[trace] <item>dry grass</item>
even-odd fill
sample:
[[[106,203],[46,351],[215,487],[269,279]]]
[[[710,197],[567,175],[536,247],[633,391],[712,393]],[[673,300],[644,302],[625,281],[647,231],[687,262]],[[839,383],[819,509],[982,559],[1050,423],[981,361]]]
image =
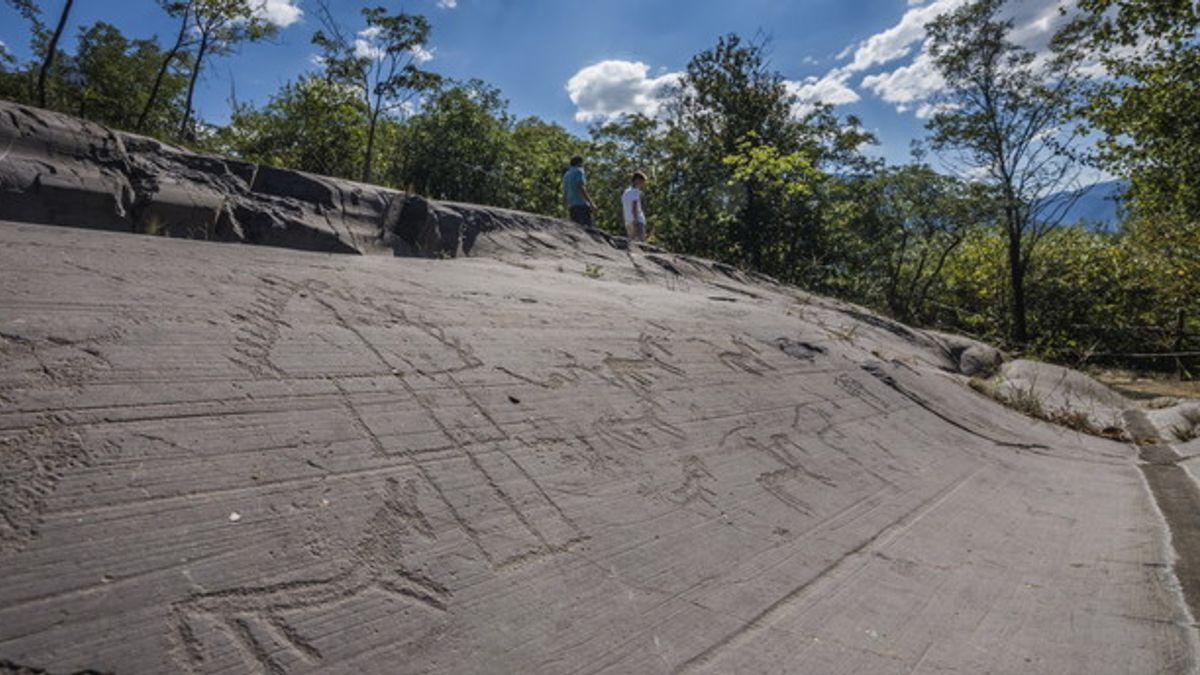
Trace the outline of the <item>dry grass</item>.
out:
[[[1175,426],[1171,431],[1179,443],[1185,443],[1200,438],[1200,426],[1182,427]]]
[[[1019,389],[1010,393],[1002,392],[989,380],[976,377],[969,380],[969,386],[980,393],[1010,408],[1030,417],[1087,434],[1119,441],[1129,442],[1130,438],[1124,430],[1117,427],[1098,428],[1085,412],[1066,408],[1058,409],[1047,409],[1043,402],[1032,389]]]

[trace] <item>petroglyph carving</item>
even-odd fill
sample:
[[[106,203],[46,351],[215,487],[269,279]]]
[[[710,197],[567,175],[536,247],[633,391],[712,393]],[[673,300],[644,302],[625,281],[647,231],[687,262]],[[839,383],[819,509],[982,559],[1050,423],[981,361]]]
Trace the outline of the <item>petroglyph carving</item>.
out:
[[[64,413],[39,414],[31,427],[0,433],[0,554],[19,550],[35,537],[49,498],[56,490],[61,480],[73,470],[90,464],[99,452],[110,448],[107,444],[88,444],[78,432],[71,429],[71,421]],[[0,333],[0,363],[5,364],[0,379],[0,402],[11,401],[22,391],[32,387],[51,387],[76,389],[112,367],[100,349],[101,344],[117,338],[115,333],[75,340],[52,336],[36,338],[9,333]]]
[[[388,312],[407,326],[415,326],[453,356],[435,368],[436,362],[428,360],[429,369],[412,369],[414,373],[431,382],[419,389],[407,374],[399,372],[356,322],[326,299],[321,299],[340,324],[354,335],[381,369],[385,368],[421,411],[421,419],[432,427],[419,446],[388,446],[363,416],[353,396],[341,382],[335,382],[348,414],[380,458],[408,460],[444,505],[457,525],[495,569],[504,569],[562,551],[586,537],[518,460],[514,450],[525,448],[500,425],[493,414],[455,376],[483,366],[468,344],[446,334],[440,327],[427,325],[392,307]]]
[[[279,338],[281,325],[287,325],[280,319],[288,304],[300,289],[297,285],[279,278],[263,276],[256,291],[255,300],[247,307],[230,312],[230,316],[238,323],[234,349],[238,356],[230,357],[233,362],[247,370],[256,377],[285,377],[285,373],[272,362],[270,356]]]
[[[66,428],[63,420],[54,416],[46,416],[41,425],[9,437],[0,437],[0,554],[19,550],[36,535],[47,501],[67,473],[92,462],[93,453],[79,434]]]
[[[806,341],[798,341],[783,337],[779,337],[774,342],[775,346],[783,353],[793,358],[804,361],[814,361],[817,356],[825,354],[827,352],[826,348],[820,346]]]
[[[882,412],[889,409],[888,404],[882,399],[871,391],[861,382],[851,375],[843,372],[838,374],[834,379],[835,385],[851,397],[858,399],[875,409]]]
[[[735,346],[735,350],[723,350],[718,355],[719,360],[730,369],[742,371],[753,375],[762,376],[776,368],[760,358],[761,351],[737,336],[731,336],[731,340]]]
[[[404,487],[396,479],[388,479],[384,502],[369,521],[362,538],[350,555],[351,565],[329,578],[290,581],[267,585],[197,593],[173,606],[170,612],[176,637],[181,645],[176,657],[180,665],[194,672],[202,670],[212,647],[204,643],[199,628],[206,619],[215,621],[235,642],[243,652],[247,666],[256,672],[272,674],[287,672],[269,643],[280,643],[307,662],[315,665],[323,658],[320,650],[288,624],[288,614],[303,612],[318,612],[371,591],[381,592],[439,612],[444,611],[451,594],[444,586],[424,576],[405,569],[401,561],[403,534],[414,533],[432,539],[434,530],[416,504],[415,487],[411,482]]]
[[[753,436],[745,435],[738,436],[739,440],[751,449],[767,457],[781,467],[761,474],[756,481],[764,490],[789,507],[806,515],[811,515],[812,510],[808,502],[800,496],[802,489],[813,482],[836,489],[837,483],[831,478],[806,468],[801,460],[800,456],[809,454],[805,448],[794,441],[787,433],[772,434],[766,442]]]
[[[685,440],[688,436],[683,429],[661,419],[657,411],[649,410],[640,415],[626,418],[606,416],[596,422],[594,428],[597,437],[619,446],[639,451],[645,451],[661,445]]]
[[[681,465],[683,476],[683,484],[671,491],[671,500],[680,505],[687,505],[695,501],[700,501],[711,506],[715,506],[713,499],[718,495],[708,485],[715,482],[715,477],[708,468],[700,457],[692,455],[685,458]]]

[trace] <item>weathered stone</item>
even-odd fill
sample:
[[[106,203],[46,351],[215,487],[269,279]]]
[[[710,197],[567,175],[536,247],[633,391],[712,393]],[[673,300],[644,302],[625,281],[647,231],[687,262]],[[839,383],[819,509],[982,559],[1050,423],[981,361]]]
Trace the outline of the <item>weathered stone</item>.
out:
[[[1192,594],[1196,554],[1158,514],[1189,513],[1172,480],[1146,490],[1136,448],[1033,421],[969,390],[944,339],[864,315],[862,311],[669,252],[614,249],[609,240],[555,221],[486,209],[407,200],[387,218],[401,252],[428,257],[473,253],[452,261],[342,256],[0,222],[0,646],[0,660],[34,672],[481,673],[649,673],[1004,672],[1189,672],[1196,663],[1195,636],[1179,587]],[[246,212],[247,240],[263,228]]]
[[[142,136],[115,131],[65,115],[0,101],[0,148],[6,148],[0,170],[0,218],[23,222],[162,234],[175,237],[242,242],[315,251],[345,253],[385,252],[381,239],[387,206],[400,193],[347,181],[201,155]]]
[[[1192,610],[1200,605],[1200,495],[1160,425],[1197,418],[1192,408],[1143,412],[1071,371],[1015,361],[1002,368],[998,386],[1123,414],[1141,449],[1032,420],[971,391],[966,375],[990,372],[1003,355],[972,340],[914,329],[855,306],[790,289],[766,277],[521,212],[431,201],[379,188],[209,157],[48,113],[0,103],[0,142],[18,149],[0,168],[0,217],[302,249],[290,251],[0,221],[0,672],[468,673],[1194,672],[1198,659]],[[432,260],[346,255],[376,251]]]

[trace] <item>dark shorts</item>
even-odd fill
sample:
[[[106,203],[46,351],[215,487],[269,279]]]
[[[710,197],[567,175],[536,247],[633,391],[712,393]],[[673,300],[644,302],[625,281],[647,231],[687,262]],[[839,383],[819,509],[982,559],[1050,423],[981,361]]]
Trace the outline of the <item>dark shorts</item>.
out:
[[[584,227],[593,227],[592,210],[589,206],[573,206],[569,208],[570,215],[570,219],[574,222]]]

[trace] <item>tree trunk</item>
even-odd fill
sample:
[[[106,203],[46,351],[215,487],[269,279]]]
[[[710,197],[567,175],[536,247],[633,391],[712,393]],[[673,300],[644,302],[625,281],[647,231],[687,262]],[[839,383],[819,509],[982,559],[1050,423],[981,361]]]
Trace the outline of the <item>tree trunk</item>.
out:
[[[179,133],[180,139],[185,138],[191,121],[191,116],[193,103],[194,91],[202,66],[202,62],[207,50],[210,36],[206,33],[202,35],[201,41],[191,76],[185,106],[185,110]]]
[[[900,282],[909,239],[909,232],[905,229],[894,258],[894,263],[889,271],[890,280],[886,292],[886,302],[893,313],[900,317],[905,317],[907,313],[907,308],[901,305],[899,294]]]
[[[1010,275],[1012,291],[1012,316],[1013,322],[1012,337],[1017,346],[1024,346],[1028,340],[1024,279],[1024,263],[1021,246],[1021,231],[1011,222],[1015,217],[1011,207],[1006,207],[1010,221],[1008,234]]]
[[[139,117],[135,128],[139,131],[143,130],[147,119],[157,99],[163,81],[171,63],[178,55],[186,38],[186,32],[189,22],[191,7],[190,2],[185,11],[175,44],[164,59],[158,72],[148,98]]]
[[[381,109],[377,106],[371,114],[370,120],[368,137],[362,173],[362,182],[368,184],[372,182],[374,148],[378,120]]]
[[[58,43],[65,28],[74,0],[68,0],[65,4],[58,23],[49,44],[40,70],[37,87],[39,107],[46,108],[46,81],[56,55]]]

